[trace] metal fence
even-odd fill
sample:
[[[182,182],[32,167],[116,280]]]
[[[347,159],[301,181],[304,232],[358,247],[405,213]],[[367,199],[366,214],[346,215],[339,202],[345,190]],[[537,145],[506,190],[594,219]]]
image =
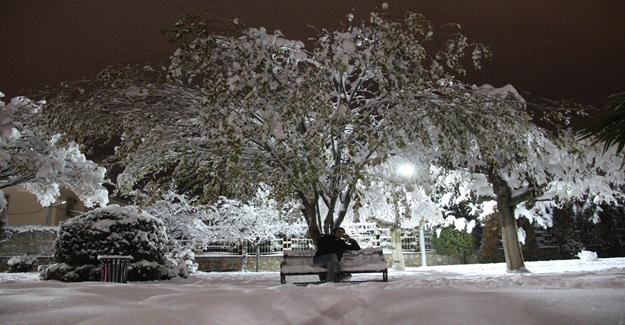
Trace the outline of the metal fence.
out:
[[[308,250],[315,249],[312,239],[308,238],[290,237],[282,237],[274,240],[262,242],[256,246],[252,243],[246,241],[224,242],[214,242],[207,245],[197,246],[194,250],[196,254],[237,255],[250,254],[250,255],[258,253],[262,255],[282,254],[284,250]],[[345,226],[346,230],[359,244],[362,248],[371,247],[381,247],[386,250],[392,250],[393,248],[389,229],[378,228],[371,224],[351,224]],[[419,252],[420,250],[418,231],[413,229],[402,229],[401,241],[402,251],[408,253]],[[431,232],[427,231],[425,233],[426,251],[432,250],[431,239]]]

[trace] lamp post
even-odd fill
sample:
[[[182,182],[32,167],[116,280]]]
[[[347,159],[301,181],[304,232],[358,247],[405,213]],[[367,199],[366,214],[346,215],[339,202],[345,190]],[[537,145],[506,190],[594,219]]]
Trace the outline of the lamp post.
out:
[[[395,221],[391,229],[391,242],[393,246],[392,259],[392,268],[395,270],[404,270],[405,264],[401,242],[401,224],[399,206],[398,200],[400,199],[398,194],[394,199]]]
[[[399,204],[400,198],[402,194],[405,196],[404,189],[398,185],[398,192],[394,199],[395,217],[395,222],[393,227],[391,230],[391,239],[393,247],[394,247],[392,257],[392,267],[396,270],[403,270],[405,267],[405,262],[403,254],[401,238],[401,220]],[[415,169],[413,165],[408,163],[403,163],[398,166],[397,171],[399,182],[403,182],[413,176],[415,172]]]
[[[425,220],[422,219],[419,223],[419,240],[420,246],[421,266],[426,268],[427,264],[427,258],[425,240],[424,228],[425,224]]]

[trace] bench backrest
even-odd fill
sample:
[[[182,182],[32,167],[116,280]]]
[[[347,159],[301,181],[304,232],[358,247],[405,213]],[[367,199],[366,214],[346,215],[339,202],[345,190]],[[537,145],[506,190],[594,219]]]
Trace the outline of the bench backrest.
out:
[[[356,251],[346,251],[343,255],[342,262],[344,266],[368,264],[383,261],[384,259],[382,248],[375,247],[373,248],[367,248]],[[315,252],[315,250],[300,250],[296,251],[284,251],[283,256],[283,264],[288,265],[312,265]]]

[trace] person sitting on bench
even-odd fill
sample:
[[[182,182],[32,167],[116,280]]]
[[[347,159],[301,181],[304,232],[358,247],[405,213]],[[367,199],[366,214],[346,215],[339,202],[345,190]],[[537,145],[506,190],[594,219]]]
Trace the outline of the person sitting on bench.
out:
[[[317,250],[313,259],[314,264],[323,267],[327,269],[327,273],[319,276],[321,281],[340,282],[344,276],[341,272],[340,262],[342,258],[343,254],[346,250],[360,250],[360,247],[357,242],[345,233],[345,229],[341,227],[338,227],[333,230],[331,235],[322,235],[319,241]]]

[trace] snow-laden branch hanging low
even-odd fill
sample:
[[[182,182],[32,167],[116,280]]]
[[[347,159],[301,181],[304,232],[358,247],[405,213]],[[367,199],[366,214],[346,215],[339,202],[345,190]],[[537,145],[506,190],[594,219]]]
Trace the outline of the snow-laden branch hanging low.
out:
[[[102,185],[105,181],[105,169],[89,160],[81,153],[77,144],[72,142],[62,145],[58,143],[59,135],[49,138],[37,130],[31,130],[20,121],[24,119],[15,117],[30,116],[33,120],[44,110],[45,102],[35,102],[25,97],[15,97],[8,104],[0,99],[0,189],[10,186],[20,185],[35,196],[43,206],[47,206],[55,202],[60,195],[60,188],[64,187],[72,191],[88,208],[97,205],[105,206],[108,202],[108,192]]]

